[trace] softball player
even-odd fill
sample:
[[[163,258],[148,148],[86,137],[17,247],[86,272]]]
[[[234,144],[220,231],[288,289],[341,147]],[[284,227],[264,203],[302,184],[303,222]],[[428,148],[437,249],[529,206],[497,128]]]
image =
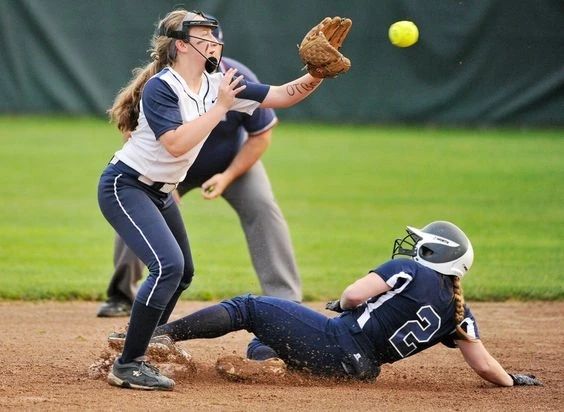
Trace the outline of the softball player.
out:
[[[141,389],[172,389],[175,383],[142,360],[152,334],[163,313],[170,313],[181,293],[191,283],[190,257],[188,240],[179,209],[170,194],[185,177],[212,129],[232,110],[250,114],[258,107],[288,107],[297,104],[316,90],[322,81],[307,74],[283,86],[270,86],[246,81],[231,68],[225,73],[213,73],[221,59],[222,45],[211,33],[218,23],[197,12],[177,10],[170,13],[159,23],[158,30],[152,40],[152,63],[137,72],[129,85],[119,93],[110,113],[122,133],[131,132],[131,137],[113,157],[101,177],[98,190],[99,205],[104,216],[126,243],[149,269],[149,276],[140,287],[133,305],[123,352],[114,364],[108,378],[110,384]]]
[[[452,348],[458,347],[471,368],[484,379],[500,386],[541,384],[536,378],[530,375],[509,375],[488,352],[480,341],[476,321],[471,311],[464,303],[460,280],[469,270],[473,261],[473,251],[470,241],[462,231],[451,222],[436,221],[420,229],[408,227],[406,238],[396,240],[391,260],[377,267],[345,289],[339,301],[329,303],[327,308],[341,313],[339,317],[331,318],[296,303],[272,297],[241,296],[201,310],[176,321],[159,327],[155,332],[156,336],[167,336],[174,341],[221,336],[232,331],[246,329],[275,350],[280,358],[291,367],[307,369],[315,374],[363,379],[372,379],[378,376],[382,364],[398,361],[440,343]],[[392,259],[398,255],[408,255],[411,259]]]
[[[178,186],[179,197],[196,188],[206,188],[212,186],[214,190],[202,191],[202,195],[208,200],[222,195],[237,213],[246,237],[251,258],[262,289],[263,294],[298,301],[302,299],[301,284],[287,223],[274,197],[267,173],[260,159],[269,144],[272,131],[278,120],[274,110],[258,108],[251,116],[241,112],[229,111],[226,116],[211,133],[184,179]],[[128,248],[120,237],[116,235],[114,251],[114,272],[107,290],[108,300],[99,307],[97,317],[129,316],[137,290],[137,283],[142,278],[144,266],[138,257]],[[259,82],[254,73],[239,61],[223,57],[220,64],[220,71],[225,72],[233,66],[248,80]],[[221,41],[223,36],[219,25],[213,35]],[[166,323],[169,317],[164,313],[159,323]]]

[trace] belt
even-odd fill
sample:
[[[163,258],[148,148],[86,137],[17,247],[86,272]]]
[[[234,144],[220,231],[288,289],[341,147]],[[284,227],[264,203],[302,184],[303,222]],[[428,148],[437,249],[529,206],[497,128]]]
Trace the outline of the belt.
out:
[[[154,189],[166,194],[170,193],[175,190],[179,183],[173,183],[155,182],[149,178],[145,176],[140,174],[129,166],[114,156],[109,163],[116,165],[122,165],[135,172],[138,181]]]

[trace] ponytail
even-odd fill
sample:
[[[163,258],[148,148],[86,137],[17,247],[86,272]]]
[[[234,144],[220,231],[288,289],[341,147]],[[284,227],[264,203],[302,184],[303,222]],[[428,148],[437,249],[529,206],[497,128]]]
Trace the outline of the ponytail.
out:
[[[115,123],[122,134],[126,134],[132,131],[137,127],[140,107],[141,94],[144,86],[151,77],[159,72],[165,67],[173,63],[176,56],[175,40],[159,34],[164,31],[160,28],[167,28],[175,29],[181,24],[188,12],[185,10],[176,10],[171,12],[163,19],[158,23],[157,30],[151,41],[151,45],[150,54],[152,61],[144,67],[139,67],[133,70],[133,77],[127,85],[119,91],[112,106],[108,111],[110,122]]]
[[[159,71],[158,62],[153,61],[144,68],[137,68],[133,70],[133,77],[126,87],[120,90],[115,100],[113,105],[108,111],[110,117],[110,121],[115,123],[120,131],[124,133],[132,131],[137,127],[139,112],[139,106],[142,90],[146,82],[155,74]]]

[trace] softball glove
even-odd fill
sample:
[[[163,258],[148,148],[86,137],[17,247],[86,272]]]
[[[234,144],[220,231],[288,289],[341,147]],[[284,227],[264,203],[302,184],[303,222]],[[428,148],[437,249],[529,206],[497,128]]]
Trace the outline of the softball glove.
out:
[[[330,78],[346,72],[351,68],[351,61],[339,51],[350,30],[353,22],[347,18],[333,17],[334,18],[327,17],[308,32],[299,46],[299,56],[304,63],[307,70],[313,77],[320,78]]]

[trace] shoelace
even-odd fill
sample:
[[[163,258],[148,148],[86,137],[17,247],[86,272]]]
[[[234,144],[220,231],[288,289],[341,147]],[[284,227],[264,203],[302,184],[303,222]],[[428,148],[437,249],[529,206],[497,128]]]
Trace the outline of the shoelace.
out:
[[[160,375],[160,372],[158,368],[144,361],[142,361],[139,369],[140,369],[144,366],[148,368],[149,370],[153,371],[156,375]]]

